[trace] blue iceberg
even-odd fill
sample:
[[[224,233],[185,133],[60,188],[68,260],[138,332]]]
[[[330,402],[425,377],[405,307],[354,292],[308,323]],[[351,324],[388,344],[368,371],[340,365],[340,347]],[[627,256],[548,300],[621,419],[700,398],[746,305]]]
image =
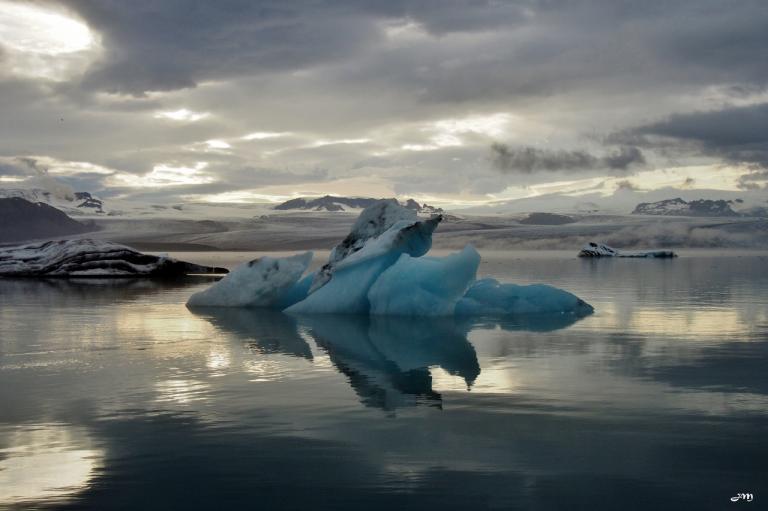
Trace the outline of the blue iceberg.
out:
[[[590,305],[567,291],[541,284],[526,286],[500,283],[493,279],[476,279],[481,256],[470,244],[457,253],[442,257],[424,257],[431,248],[433,233],[443,218],[439,215],[420,220],[415,212],[402,207],[395,200],[381,200],[363,211],[347,237],[331,251],[328,261],[317,272],[305,274],[311,262],[312,252],[285,258],[264,258],[242,265],[211,287],[192,296],[188,302],[189,307],[262,307],[280,310],[292,314],[357,314],[377,316],[443,317],[447,316],[567,314],[580,317],[594,311]]]

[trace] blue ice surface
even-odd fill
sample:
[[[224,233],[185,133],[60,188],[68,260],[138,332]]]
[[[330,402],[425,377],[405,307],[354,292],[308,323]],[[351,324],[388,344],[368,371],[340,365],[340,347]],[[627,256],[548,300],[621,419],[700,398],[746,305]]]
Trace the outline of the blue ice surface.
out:
[[[475,279],[481,256],[471,245],[467,245],[462,251],[445,257],[428,257],[414,258],[407,254],[401,255],[397,262],[384,271],[372,286],[368,293],[371,315],[430,316],[442,316],[453,315],[455,306]]]
[[[396,263],[402,254],[406,254],[418,257],[428,252],[431,247],[431,236],[434,226],[426,222],[412,222],[402,221],[396,223],[385,232],[359,250],[334,264],[332,276],[321,287],[309,293],[307,297],[287,308],[285,312],[301,314],[323,313],[328,314],[367,314],[370,310],[368,292],[377,280],[388,268]]]
[[[303,300],[288,307],[285,311],[289,313],[308,314],[322,313],[327,314],[368,314],[369,306],[367,295],[369,289],[384,271],[396,261],[400,254],[388,253],[356,264],[345,266],[336,270],[331,280],[317,290],[310,294]]]
[[[568,313],[579,315],[587,315],[594,311],[593,307],[573,294],[558,288],[542,284],[536,284],[524,286],[512,284],[503,284],[492,278],[485,278],[475,282],[457,304],[455,310],[456,315],[514,315]]]

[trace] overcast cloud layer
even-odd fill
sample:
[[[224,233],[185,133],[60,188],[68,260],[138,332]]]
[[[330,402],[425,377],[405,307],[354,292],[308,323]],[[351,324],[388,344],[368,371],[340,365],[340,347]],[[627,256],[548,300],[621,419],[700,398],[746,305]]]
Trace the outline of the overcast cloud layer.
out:
[[[71,189],[161,201],[282,199],[288,196],[328,193],[370,196],[413,196],[447,204],[473,203],[526,195],[537,186],[599,178],[612,183],[603,194],[628,185],[649,191],[678,180],[681,188],[705,186],[768,195],[768,11],[764,1],[531,1],[436,0],[432,1],[232,1],[74,0],[18,3],[0,0],[0,186],[28,186],[54,180]]]

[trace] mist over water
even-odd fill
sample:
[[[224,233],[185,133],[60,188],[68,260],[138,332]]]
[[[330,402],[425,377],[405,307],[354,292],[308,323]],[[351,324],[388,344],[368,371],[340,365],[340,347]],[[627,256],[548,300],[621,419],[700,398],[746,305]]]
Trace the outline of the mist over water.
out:
[[[541,252],[484,252],[479,274],[519,284],[548,283],[568,290],[595,306],[595,314],[579,320],[568,316],[549,317],[417,319],[346,316],[291,316],[267,311],[232,309],[187,310],[186,298],[210,284],[209,279],[167,283],[133,280],[0,280],[0,509],[212,509],[238,506],[285,509],[724,509],[737,492],[765,495],[762,461],[768,456],[768,384],[763,372],[768,351],[768,256],[756,253],[721,255],[692,251],[675,260],[580,260],[571,253]],[[212,253],[207,260],[185,254],[188,259],[205,264],[248,260],[250,253]]]

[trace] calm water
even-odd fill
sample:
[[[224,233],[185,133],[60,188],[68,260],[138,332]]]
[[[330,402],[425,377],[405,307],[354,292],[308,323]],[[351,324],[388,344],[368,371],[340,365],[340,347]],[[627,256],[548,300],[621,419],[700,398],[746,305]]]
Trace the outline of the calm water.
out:
[[[209,284],[206,280],[164,285],[138,281],[0,281],[0,507],[27,509],[421,509],[698,509],[763,508],[768,497],[768,257],[754,253],[719,257],[697,251],[675,260],[581,260],[555,252],[531,254],[486,254],[481,273],[519,283],[546,282],[569,289],[595,306],[596,314],[581,320],[525,318],[503,321],[483,317],[472,321],[380,319],[349,317],[291,318],[280,314],[237,310],[190,312],[183,304],[191,293]],[[250,254],[186,255],[188,259],[234,263]],[[753,503],[729,501],[740,491],[754,494]]]

